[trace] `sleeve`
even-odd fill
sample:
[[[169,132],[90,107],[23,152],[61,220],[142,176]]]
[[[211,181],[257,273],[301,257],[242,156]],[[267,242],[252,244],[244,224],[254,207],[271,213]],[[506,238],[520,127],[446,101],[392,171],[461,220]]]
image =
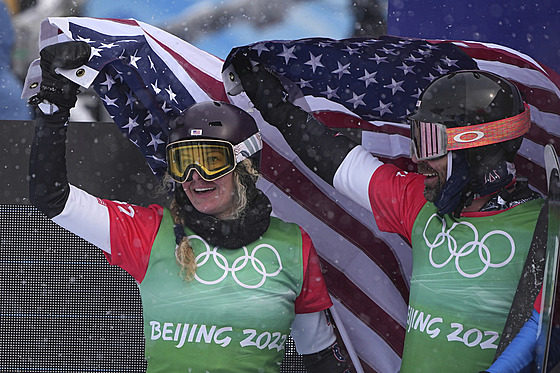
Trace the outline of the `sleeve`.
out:
[[[510,373],[525,372],[531,365],[534,357],[536,345],[539,314],[534,310],[532,315],[512,341],[498,358],[487,371],[491,373]]]
[[[124,269],[140,283],[143,279],[146,273],[148,267],[150,255],[153,243],[157,235],[163,214],[163,208],[158,205],[151,205],[146,208],[122,202],[103,200],[102,201],[107,207],[109,213],[110,229],[111,234],[110,239],[111,249],[110,253],[105,252],[105,256],[111,265],[116,265]]]
[[[361,145],[357,146],[348,153],[335,173],[333,181],[333,185],[337,190],[353,200],[363,207],[371,211],[371,206],[369,198],[369,189],[371,177],[377,169],[384,164]]]
[[[147,208],[122,202],[99,199],[70,184],[70,193],[62,212],[51,219],[57,224],[103,250],[109,263],[123,268],[139,282],[143,280],[148,265],[150,252],[162,219],[163,209],[160,205],[152,205]]]
[[[424,177],[419,174],[404,171],[391,164],[386,164],[376,170],[371,179],[368,190],[369,199],[374,216],[379,229],[388,232],[397,233],[407,238],[410,242],[413,225],[416,218],[420,211],[427,202],[423,195],[424,185]]]
[[[91,243],[106,252],[110,253],[111,249],[110,240],[110,226],[108,210],[105,204],[98,198],[70,184],[68,197],[63,209],[59,214],[52,218],[53,222]]]
[[[328,293],[327,288],[321,270],[320,261],[310,237],[304,230],[300,228],[302,235],[303,257],[303,280],[302,289],[295,301],[295,310],[296,314],[310,313],[324,310],[332,306],[332,301]]]
[[[70,189],[67,177],[66,160],[66,126],[69,116],[68,110],[61,110],[54,115],[46,116],[38,108],[35,123],[35,133],[31,147],[31,151],[29,159],[29,197],[32,204],[45,214],[49,218],[53,218],[62,212],[70,193]]]
[[[361,146],[356,146],[345,158],[335,173],[333,185],[336,189],[350,198],[363,207],[373,212],[377,224],[380,230],[389,232],[398,233],[410,240],[412,226],[417,215],[426,202],[423,193],[424,187],[423,183],[424,177],[419,174],[404,171],[391,164],[385,164]]]

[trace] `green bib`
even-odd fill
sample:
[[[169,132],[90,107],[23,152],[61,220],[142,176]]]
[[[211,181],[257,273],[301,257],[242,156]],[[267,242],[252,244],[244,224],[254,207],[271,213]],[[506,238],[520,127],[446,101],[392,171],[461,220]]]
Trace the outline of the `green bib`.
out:
[[[175,237],[173,233],[173,223],[169,211],[165,210],[163,219],[152,249],[147,273],[140,286],[144,317],[145,351],[149,372],[190,372],[194,373],[243,372],[279,372],[280,364],[284,354],[284,344],[295,316],[294,301],[301,291],[303,276],[301,231],[298,226],[272,217],[269,228],[260,239],[244,247],[232,250],[212,246],[191,231],[186,232],[196,257],[197,266],[196,279],[187,282],[179,276],[180,267],[175,256]]]
[[[463,217],[456,221],[448,215],[441,219],[437,214],[435,206],[431,203],[426,204],[415,221],[412,234],[413,262],[405,344],[401,372],[422,372],[451,371],[455,373],[483,371],[491,365],[517,286],[526,258],[543,200],[533,200],[492,216],[478,217]]]

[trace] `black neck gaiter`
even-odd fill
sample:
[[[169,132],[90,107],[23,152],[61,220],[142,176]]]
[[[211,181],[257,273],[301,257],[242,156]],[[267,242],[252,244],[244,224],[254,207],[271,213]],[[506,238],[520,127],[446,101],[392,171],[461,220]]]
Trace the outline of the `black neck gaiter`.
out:
[[[246,207],[239,218],[231,220],[221,220],[207,214],[202,213],[195,209],[186,195],[180,186],[175,193],[177,200],[181,207],[186,224],[184,224],[212,245],[232,249],[236,249],[246,245],[255,241],[265,233],[269,226],[272,209],[271,203],[267,196],[257,188],[253,188],[252,192],[248,194],[248,202]],[[175,226],[175,233],[177,237],[179,228],[183,228]]]

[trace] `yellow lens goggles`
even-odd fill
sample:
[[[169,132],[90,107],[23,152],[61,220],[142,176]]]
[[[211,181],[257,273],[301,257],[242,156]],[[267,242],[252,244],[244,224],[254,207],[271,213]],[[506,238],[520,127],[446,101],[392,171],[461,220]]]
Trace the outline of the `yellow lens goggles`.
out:
[[[192,180],[192,173],[196,170],[202,178],[208,181],[214,180],[234,170],[236,165],[236,160],[234,154],[234,148],[232,144],[226,141],[204,139],[206,140],[182,140],[169,144],[166,149],[167,153],[167,164],[168,172],[172,179],[181,183]]]

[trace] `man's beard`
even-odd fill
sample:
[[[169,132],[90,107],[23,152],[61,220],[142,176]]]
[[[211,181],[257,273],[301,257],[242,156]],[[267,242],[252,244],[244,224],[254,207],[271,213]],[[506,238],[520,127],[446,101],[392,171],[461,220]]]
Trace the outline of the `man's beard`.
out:
[[[425,186],[423,193],[426,200],[430,202],[435,202],[440,193],[442,188],[442,184],[438,177],[438,182],[435,187],[431,187]]]

